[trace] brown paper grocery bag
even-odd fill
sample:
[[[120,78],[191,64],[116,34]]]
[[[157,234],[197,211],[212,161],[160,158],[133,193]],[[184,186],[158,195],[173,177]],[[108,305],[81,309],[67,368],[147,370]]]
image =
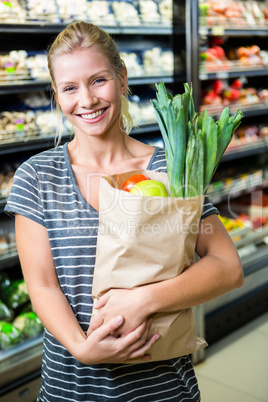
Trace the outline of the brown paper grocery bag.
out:
[[[181,274],[183,270],[191,265],[194,259],[194,254],[204,200],[204,196],[187,199],[168,197],[146,197],[134,195],[120,189],[124,181],[133,174],[142,173],[151,179],[160,181],[164,183],[169,194],[169,184],[167,174],[153,171],[132,171],[121,174],[103,177],[101,179],[99,197],[99,229],[97,243],[97,250],[92,293],[94,299],[99,297],[112,288],[131,288],[171,278]],[[152,357],[152,361],[164,360],[181,356],[195,352],[207,346],[205,340],[197,337],[193,312],[191,308],[180,311],[167,313],[154,313],[150,335],[157,332],[162,336],[151,348],[149,352]]]

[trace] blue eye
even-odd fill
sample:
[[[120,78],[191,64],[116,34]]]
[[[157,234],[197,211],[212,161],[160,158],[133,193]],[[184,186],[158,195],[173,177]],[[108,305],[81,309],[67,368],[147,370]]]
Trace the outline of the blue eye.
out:
[[[99,78],[95,80],[94,83],[97,84],[107,81],[106,80],[105,78]]]
[[[75,87],[71,86],[64,88],[64,92],[66,92],[71,91],[75,89]]]

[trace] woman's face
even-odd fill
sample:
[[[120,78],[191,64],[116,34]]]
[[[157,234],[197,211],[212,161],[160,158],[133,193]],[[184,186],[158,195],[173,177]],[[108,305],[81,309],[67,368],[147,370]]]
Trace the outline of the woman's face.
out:
[[[126,76],[120,81],[116,75],[107,58],[95,47],[90,49],[81,49],[77,50],[72,53],[59,56],[54,62],[53,68],[57,98],[62,111],[68,120],[74,125],[76,134],[81,134],[95,136],[99,136],[109,133],[112,129],[118,130],[120,122],[121,106],[121,96],[124,92],[126,87]]]

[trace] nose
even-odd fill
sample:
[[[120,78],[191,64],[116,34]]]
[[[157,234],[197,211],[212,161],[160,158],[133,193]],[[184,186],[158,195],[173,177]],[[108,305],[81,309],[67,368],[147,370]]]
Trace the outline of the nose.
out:
[[[91,108],[98,103],[98,98],[89,88],[85,87],[80,90],[79,97],[79,103],[80,107],[81,107],[89,109]]]

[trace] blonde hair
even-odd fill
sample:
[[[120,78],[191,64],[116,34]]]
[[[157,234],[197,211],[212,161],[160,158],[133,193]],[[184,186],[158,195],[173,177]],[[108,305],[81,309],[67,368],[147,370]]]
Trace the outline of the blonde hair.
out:
[[[76,22],[68,25],[56,38],[49,49],[48,56],[48,66],[52,82],[53,88],[56,88],[53,70],[54,62],[59,56],[70,53],[78,49],[89,49],[93,47],[96,47],[107,57],[119,80],[123,78],[123,73],[126,67],[124,62],[121,58],[115,42],[108,33],[93,24],[84,22]],[[121,115],[125,131],[129,134],[133,126],[133,122],[129,110],[128,96],[130,95],[130,91],[127,86],[125,93],[121,97]],[[58,131],[57,145],[59,144],[61,137],[61,130],[59,126]],[[60,108],[56,98],[57,111],[60,111]]]

